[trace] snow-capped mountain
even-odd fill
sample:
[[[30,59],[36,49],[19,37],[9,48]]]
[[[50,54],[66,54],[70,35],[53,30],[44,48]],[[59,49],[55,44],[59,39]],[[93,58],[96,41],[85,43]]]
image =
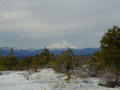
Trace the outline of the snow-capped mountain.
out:
[[[48,46],[47,47],[47,48],[52,49],[59,49],[68,48],[77,49],[78,47],[68,43],[67,41],[63,40],[62,41],[58,41],[57,43],[52,44]]]
[[[100,50],[100,48],[88,48],[78,49],[78,48],[74,46],[75,47],[68,45],[70,46],[67,45],[63,47],[55,47],[57,48],[53,47],[52,46],[52,50],[49,45],[49,48],[52,53],[60,55],[63,51],[63,49],[67,48],[68,47],[72,48],[74,54],[77,55],[93,55],[95,52]],[[32,54],[32,56],[36,54],[40,54],[43,49],[14,49],[14,55],[18,58],[23,58],[27,56],[31,56]],[[9,52],[10,52],[10,48],[8,47],[0,47],[0,55],[3,56],[8,56]]]
[[[85,55],[90,56],[94,54],[95,52],[100,50],[100,48],[86,48],[80,49],[77,47],[73,45],[68,43],[67,41],[63,40],[61,41],[60,41],[56,43],[52,44],[46,47],[50,50],[50,51],[56,55],[56,54],[59,55],[64,51],[62,50],[66,50],[67,48],[71,48],[72,49],[74,54],[77,55]],[[38,49],[33,49],[35,48],[31,49],[22,49],[18,48],[20,49],[17,48],[12,49],[14,50],[14,55],[18,58],[23,58],[29,56],[34,56],[36,54],[40,54],[43,49],[42,48]],[[10,51],[10,47],[0,47],[0,56],[8,56]]]

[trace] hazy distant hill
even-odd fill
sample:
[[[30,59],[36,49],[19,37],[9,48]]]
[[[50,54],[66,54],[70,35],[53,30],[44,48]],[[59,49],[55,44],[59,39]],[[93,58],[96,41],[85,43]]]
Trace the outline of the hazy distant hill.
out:
[[[39,54],[41,54],[39,53],[43,50],[41,49],[14,49],[14,53],[17,58],[21,58],[32,55]],[[95,52],[101,50],[98,48],[85,48],[83,49],[72,49],[75,55],[91,55]],[[9,54],[10,48],[6,47],[2,47],[4,48],[0,48],[0,55],[3,56],[7,56]],[[58,49],[54,48],[56,49],[51,49],[49,50],[55,54],[60,54],[65,50],[67,50],[65,48],[61,48],[60,50],[60,48]]]

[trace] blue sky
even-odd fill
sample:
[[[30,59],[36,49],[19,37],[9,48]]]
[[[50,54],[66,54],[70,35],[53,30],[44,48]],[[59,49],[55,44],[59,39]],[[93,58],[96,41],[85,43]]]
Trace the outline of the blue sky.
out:
[[[120,0],[0,0],[0,47],[7,46],[11,46],[17,48],[42,48],[50,44],[58,41],[65,40],[72,44],[77,46],[80,48],[95,47],[93,48],[99,47],[99,42],[101,38],[107,30],[107,29],[112,27],[114,25],[120,25]]]

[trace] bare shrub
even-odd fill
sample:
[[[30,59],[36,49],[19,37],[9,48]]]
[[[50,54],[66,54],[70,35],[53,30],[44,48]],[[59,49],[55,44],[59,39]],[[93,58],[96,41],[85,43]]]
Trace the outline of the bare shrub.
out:
[[[75,70],[71,70],[71,74],[75,76],[76,77],[84,78],[88,78],[90,76],[89,73],[88,66],[86,65],[81,66],[83,67],[77,67],[73,69]]]
[[[30,75],[34,73],[30,71],[26,71],[23,73],[21,74],[23,75],[25,79],[29,80],[30,79]]]

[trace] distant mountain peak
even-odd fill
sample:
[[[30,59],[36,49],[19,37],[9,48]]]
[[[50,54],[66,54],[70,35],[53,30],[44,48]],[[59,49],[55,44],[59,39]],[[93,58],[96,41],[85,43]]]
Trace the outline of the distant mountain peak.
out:
[[[68,43],[67,41],[63,40],[62,41],[58,41],[57,43],[52,44],[46,47],[50,49],[52,48],[53,49],[58,49],[59,48],[60,49],[65,48],[69,48],[67,47],[74,49],[79,48],[73,45]]]

